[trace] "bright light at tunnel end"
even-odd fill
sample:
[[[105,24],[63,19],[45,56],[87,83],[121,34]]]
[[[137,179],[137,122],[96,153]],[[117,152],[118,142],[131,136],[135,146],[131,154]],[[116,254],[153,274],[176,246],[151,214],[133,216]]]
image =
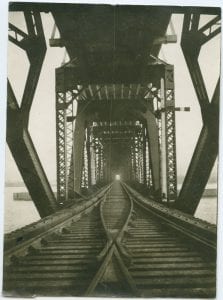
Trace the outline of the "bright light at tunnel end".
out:
[[[115,176],[115,180],[120,180],[120,175],[118,174],[116,175]]]

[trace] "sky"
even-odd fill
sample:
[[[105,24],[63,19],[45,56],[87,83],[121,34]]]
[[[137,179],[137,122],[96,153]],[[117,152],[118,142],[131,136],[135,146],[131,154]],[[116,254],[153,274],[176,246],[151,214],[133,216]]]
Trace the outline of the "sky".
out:
[[[60,66],[64,56],[65,48],[49,48],[49,41],[54,23],[53,19],[50,13],[43,13],[42,18],[47,44],[47,51],[33,103],[30,118],[29,130],[43,166],[50,182],[56,182],[56,144],[55,121],[55,68]],[[191,158],[202,126],[202,122],[199,105],[180,45],[180,41],[183,21],[183,15],[172,15],[172,21],[178,40],[176,44],[171,44],[163,45],[159,56],[167,62],[174,65],[175,71],[175,96],[176,106],[181,107],[190,107],[191,112],[176,112],[176,131],[177,153],[177,171],[178,177],[183,177],[186,173]],[[199,58],[199,61],[206,84],[209,97],[211,98],[219,75],[220,65],[220,36],[218,36],[202,48]],[[18,100],[20,102],[23,92],[25,79],[28,71],[28,61],[23,51],[19,49],[11,43],[8,44],[8,76]],[[22,181],[21,177],[10,152],[6,145],[6,181]],[[25,25],[22,13],[9,13],[9,21],[25,31]],[[211,176],[212,181],[216,181],[217,167],[216,163]],[[205,16],[201,21],[201,25],[209,20],[211,16]]]

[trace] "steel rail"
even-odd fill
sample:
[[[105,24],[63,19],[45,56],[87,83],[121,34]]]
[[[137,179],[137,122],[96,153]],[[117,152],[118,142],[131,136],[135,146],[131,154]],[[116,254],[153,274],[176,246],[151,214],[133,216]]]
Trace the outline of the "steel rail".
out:
[[[101,202],[103,198],[104,194],[108,193],[111,185],[107,185],[107,186],[101,189],[90,199],[86,200],[85,203],[75,204],[68,208],[63,209],[55,213],[36,222],[10,233],[5,235],[4,248],[4,263],[6,266],[10,264],[13,259],[14,261],[16,257],[24,256],[28,254],[30,249],[35,248],[35,247],[39,248],[46,238],[51,235],[60,232],[74,222],[78,221],[81,217],[89,212]]]
[[[83,290],[78,290],[79,295],[91,296],[97,293],[97,286],[103,281],[103,277],[111,262],[115,262],[119,272],[123,284],[132,296],[144,297],[154,293],[155,296],[165,294],[165,285],[157,292],[156,274],[161,274],[167,285],[171,283],[178,272],[180,275],[176,284],[175,290],[168,290],[167,293],[177,293],[182,288],[181,283],[184,277],[195,269],[193,265],[184,269],[183,265],[185,261],[184,258],[188,256],[190,261],[190,257],[196,254],[200,259],[203,254],[207,254],[205,250],[209,250],[210,255],[210,263],[200,267],[195,272],[197,275],[191,279],[193,282],[205,279],[210,286],[206,288],[209,294],[215,289],[211,286],[214,280],[214,263],[213,256],[215,248],[213,243],[203,236],[199,238],[197,232],[192,232],[190,227],[187,228],[182,222],[174,220],[173,216],[166,213],[167,208],[154,201],[147,200],[126,184],[122,182],[113,193],[111,189],[113,184],[107,186],[94,197],[90,200],[83,204],[83,202],[75,208],[67,208],[66,214],[64,210],[57,213],[57,221],[54,219],[54,226],[52,226],[52,220],[48,222],[51,223],[51,227],[43,233],[35,229],[35,236],[28,238],[16,247],[7,248],[8,261],[16,262],[14,253],[18,256],[23,256],[28,253],[34,256],[38,255],[39,245],[43,246],[53,235],[61,232],[68,235],[68,239],[72,240],[74,235],[69,229],[71,224],[81,219],[83,215],[87,214],[91,217],[91,212],[96,206],[97,212],[98,228],[102,228],[102,242],[99,254],[94,251],[92,258],[92,265],[90,266],[88,280],[82,282]],[[176,258],[175,268],[171,267],[169,272],[167,265],[175,261],[174,255],[178,255],[179,249],[183,249],[192,242],[194,250],[184,250],[185,253]],[[162,241],[163,231],[164,227],[165,235],[164,240],[176,238],[176,245],[170,249],[171,245],[164,246]],[[108,212],[114,208],[114,212],[115,221]],[[161,238],[161,242],[155,238],[156,242],[153,245],[153,236],[157,236]],[[65,213],[66,219],[61,219],[59,215],[61,212]],[[69,255],[65,251],[57,250],[63,256]],[[152,224],[145,228],[145,222]],[[160,224],[162,228],[152,228]],[[117,208],[120,212],[120,215],[116,215]],[[115,206],[116,203],[121,203],[121,206]],[[45,226],[49,226],[44,218]],[[30,233],[32,235],[34,229],[31,228]],[[146,261],[144,266],[140,260]],[[205,288],[201,287],[201,291],[205,292]],[[185,242],[186,236],[190,243]],[[72,291],[75,293],[75,284]],[[187,279],[188,285],[191,281]],[[70,276],[68,273],[63,276]],[[47,249],[43,250],[47,254]],[[108,194],[111,190],[111,196]],[[12,240],[15,242],[15,236]],[[183,245],[180,244],[183,239]],[[185,289],[190,288],[187,285]]]
[[[216,267],[215,226],[172,209],[148,199],[142,196],[130,187],[123,183],[122,185],[127,193],[132,199],[136,217],[130,225],[131,228],[122,241],[128,249],[131,256],[131,263],[128,270],[141,297],[145,298],[156,297],[176,297],[180,296],[198,298],[214,298],[216,291],[215,285],[216,281]]]
[[[105,195],[103,200],[100,204],[100,213],[102,225],[108,240],[104,248],[98,256],[97,259],[102,262],[84,295],[85,296],[90,296],[102,278],[113,256],[115,257],[118,263],[120,269],[128,285],[135,296],[140,296],[140,294],[136,287],[136,286],[126,266],[125,257],[129,258],[129,255],[123,247],[121,241],[130,221],[132,217],[133,209],[133,203],[132,198],[126,192],[126,200],[128,199],[130,202],[130,209],[127,217],[122,227],[113,238],[106,224],[106,221],[103,212],[103,207],[106,201],[107,194]]]
[[[138,205],[146,211],[150,213],[157,218],[165,222],[165,224],[177,232],[194,241],[206,247],[211,251],[216,252],[216,239],[212,236],[216,236],[214,225],[208,224],[204,221],[195,218],[191,216],[172,209],[171,210],[165,206],[152,200],[151,201],[145,198],[141,196],[137,197],[136,193],[133,194],[133,191],[127,184],[123,183],[124,188],[125,186],[126,193],[128,193],[130,198],[132,195],[133,202]],[[205,227],[204,230],[213,237],[211,238],[206,237],[196,232],[199,228],[199,224],[201,224]],[[192,221],[191,228],[187,227],[186,221]]]

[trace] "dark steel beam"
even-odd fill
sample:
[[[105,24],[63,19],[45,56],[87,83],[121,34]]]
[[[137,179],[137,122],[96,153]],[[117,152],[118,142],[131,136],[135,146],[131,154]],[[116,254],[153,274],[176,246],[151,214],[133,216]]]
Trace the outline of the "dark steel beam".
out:
[[[204,80],[203,79],[200,67],[198,61],[198,57],[200,52],[201,46],[200,41],[203,35],[198,31],[199,23],[192,20],[196,19],[189,14],[186,14],[184,17],[183,29],[182,32],[181,45],[183,52],[188,68],[195,90],[200,105],[203,121],[204,121],[207,108],[209,104],[209,100]]]
[[[73,190],[73,123],[75,119],[73,108],[74,94],[71,90],[67,92],[61,93],[56,92],[56,136],[57,158],[57,202],[63,203],[69,200],[69,198],[72,198]]]
[[[166,65],[165,76],[163,81],[161,78],[161,92],[162,96],[161,107],[165,110],[161,112],[161,160],[162,164],[161,168],[162,176],[162,194],[166,194],[167,200],[168,205],[172,205],[175,201],[177,197],[177,176],[176,153],[176,137],[175,114],[175,100],[174,81],[174,70],[172,65]]]
[[[27,127],[29,120],[29,115],[37,85],[40,75],[46,51],[46,44],[42,24],[41,18],[40,14],[35,12],[33,13],[26,12],[24,15],[27,23],[27,27],[29,36],[27,50],[27,55],[29,59],[30,65],[25,87],[22,99],[21,106],[21,110],[23,111],[24,121],[25,122]]]
[[[48,181],[45,173],[43,169],[40,161],[27,128],[23,125],[23,114],[19,108],[15,96],[11,87],[10,83],[8,83],[8,93],[7,116],[7,132],[6,136],[9,147],[26,186],[37,209],[41,217],[47,216],[51,214],[57,210],[57,206],[56,204],[54,195]]]
[[[218,80],[212,100],[211,104],[209,105],[208,120],[203,126],[192,158],[181,190],[175,206],[178,209],[182,211],[193,215],[195,212],[202,196],[204,190],[209,178],[212,169],[217,157],[218,151],[218,143],[219,109],[220,87],[220,80]]]
[[[199,22],[194,22],[194,20],[199,20],[199,16],[189,14],[185,14],[182,35],[181,45],[185,58],[197,96],[201,109],[203,122],[203,126],[186,175],[178,198],[175,205],[179,209],[190,214],[194,214],[202,196],[204,190],[207,183],[218,153],[219,109],[220,85],[219,80],[218,80],[211,102],[209,99],[204,81],[198,61],[199,52],[204,41],[204,37],[203,32],[218,22],[219,18],[217,17],[199,29]],[[209,41],[208,37],[205,41]]]
[[[27,45],[26,41],[28,40],[29,36],[24,32],[15,26],[13,24],[9,23],[9,33],[8,37],[10,42],[14,43],[15,45],[21,48],[26,51],[27,51]],[[13,35],[14,33],[14,37]]]
[[[83,4],[58,3],[54,3],[28,2],[10,2],[9,7],[9,11],[17,11],[32,10],[34,9],[38,11],[45,12],[53,11],[63,13],[74,7],[77,7],[81,5],[83,6]],[[220,7],[211,7],[189,6],[150,6],[148,7],[152,10],[162,10],[167,13],[169,13],[182,14],[187,12],[204,14],[213,15],[220,15],[221,11]],[[94,4],[84,4],[85,7],[90,7],[94,6]],[[134,9],[136,9],[141,7],[143,7],[138,5],[134,5]],[[107,5],[99,4],[98,6],[109,6]],[[122,5],[125,7],[129,7],[131,5]]]
[[[29,115],[37,85],[39,78],[42,66],[46,51],[46,44],[42,24],[40,13],[27,11],[24,14],[27,26],[28,34],[25,33],[12,24],[9,24],[9,29],[15,33],[15,35],[19,35],[23,37],[23,40],[20,41],[14,38],[9,35],[9,40],[25,50],[30,63],[28,74],[22,98],[21,105],[21,109],[23,113],[23,119],[25,126],[28,126],[29,119]]]
[[[217,16],[203,26],[199,29],[199,32],[203,33],[203,38],[201,42],[201,44],[204,44],[210,40],[214,37],[221,32],[221,19],[220,15],[218,16]],[[208,31],[208,33],[206,34],[204,33]],[[214,26],[214,30],[213,28]]]
[[[164,71],[164,65],[159,64],[155,65],[146,65],[142,73],[141,69],[133,64],[131,65],[118,65],[114,71],[112,62],[111,60],[106,68],[102,65],[93,66],[89,65],[87,76],[84,72],[82,66],[74,66],[68,63],[67,65],[56,69],[57,92],[67,90],[74,88],[78,84],[86,86],[89,85],[100,85],[100,86],[117,84],[119,85],[124,84],[128,85],[133,84],[146,84],[150,82],[154,84],[154,86],[158,86],[160,81],[160,77]],[[108,91],[107,86],[105,86],[108,99],[113,99]],[[95,99],[90,94],[87,98],[91,99]],[[125,95],[124,99],[129,99]]]
[[[149,147],[150,157],[151,163],[151,167],[153,186],[154,190],[158,197],[160,197],[161,190],[160,175],[160,159],[159,140],[158,127],[156,121],[156,119],[153,112],[153,108],[152,107],[148,107],[145,113],[141,114],[144,116],[146,122],[146,126],[148,135]],[[149,105],[152,106],[151,102]]]
[[[58,209],[55,198],[44,171],[28,131],[29,117],[31,107],[38,82],[46,50],[46,46],[42,24],[41,17],[39,12],[25,11],[25,18],[28,31],[28,35],[23,32],[13,25],[10,25],[11,30],[23,37],[23,49],[25,50],[30,63],[30,65],[20,108],[10,84],[8,80],[7,122],[7,142],[26,186],[41,217],[44,217],[53,213]],[[15,40],[10,39],[14,44]]]
[[[91,156],[90,145],[91,147],[90,140],[90,131],[89,124],[87,128],[87,133],[86,148],[87,152],[88,166],[88,186],[91,186],[92,184],[92,178],[91,180],[92,176],[91,163],[91,158],[92,160]]]
[[[75,121],[75,127],[73,135],[73,158],[74,178],[74,191],[80,193],[81,189],[81,184],[82,174],[84,159],[84,154],[83,156],[84,150],[85,135],[86,121],[87,121],[85,113],[83,110],[83,106],[79,103],[78,103],[76,120]]]
[[[203,120],[205,123],[205,117],[208,110],[209,104],[209,99],[204,81],[201,70],[199,65],[198,58],[202,45],[208,41],[219,33],[220,33],[220,27],[212,32],[210,35],[204,35],[203,32],[208,29],[210,30],[213,25],[220,20],[218,16],[199,29],[199,15],[195,14],[193,15],[189,14],[185,14],[184,19],[183,28],[182,32],[181,45],[183,52],[194,87],[200,106]]]

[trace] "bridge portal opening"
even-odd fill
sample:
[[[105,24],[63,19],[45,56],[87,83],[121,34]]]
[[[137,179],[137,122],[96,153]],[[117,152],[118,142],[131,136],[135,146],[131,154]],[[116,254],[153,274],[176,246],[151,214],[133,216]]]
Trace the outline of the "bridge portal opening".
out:
[[[122,177],[118,174],[115,175],[115,180],[120,180],[121,178]]]

